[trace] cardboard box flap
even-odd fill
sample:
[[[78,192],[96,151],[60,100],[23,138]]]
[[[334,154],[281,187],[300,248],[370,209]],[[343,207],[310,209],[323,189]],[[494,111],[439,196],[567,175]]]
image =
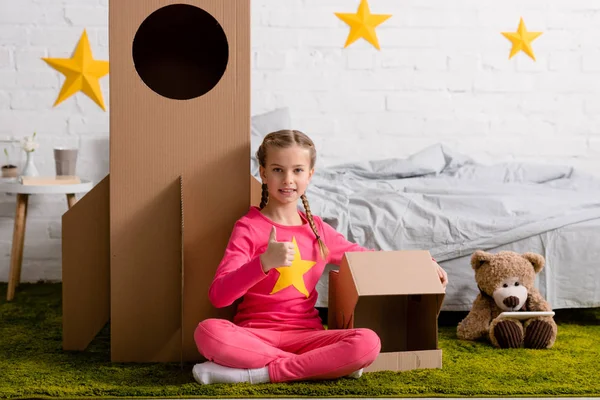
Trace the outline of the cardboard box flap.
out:
[[[346,263],[342,262],[339,273],[336,273],[329,285],[332,285],[330,292],[333,298],[331,303],[335,304],[335,308],[329,308],[333,311],[332,316],[333,320],[331,324],[332,328],[343,329],[352,328],[354,325],[354,310],[358,301],[358,293],[355,286],[352,275]],[[343,288],[343,290],[337,291],[337,288]]]
[[[110,319],[110,248],[109,203],[110,174],[102,180],[62,216],[62,295],[63,349],[83,351]]]
[[[445,293],[433,264],[430,253],[425,250],[408,250],[404,251],[349,252],[345,254],[341,264],[347,264],[352,274],[357,292],[359,296],[398,295],[405,294],[441,294]],[[444,297],[440,296],[439,307]]]
[[[435,350],[399,352],[381,353],[372,364],[365,368],[364,372],[391,371],[405,371],[417,369],[432,368],[442,368],[442,350],[437,349]]]

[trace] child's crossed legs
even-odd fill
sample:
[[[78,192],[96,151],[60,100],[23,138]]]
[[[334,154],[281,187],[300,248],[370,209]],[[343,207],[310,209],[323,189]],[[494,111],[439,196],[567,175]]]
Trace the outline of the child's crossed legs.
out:
[[[281,382],[297,380],[333,379],[349,375],[371,364],[380,352],[380,338],[370,329],[320,330],[302,330],[278,331],[240,327],[227,320],[209,319],[198,324],[194,337],[200,353],[208,360],[225,367],[250,371],[233,381],[251,381],[252,370],[256,370],[253,374],[262,374],[263,378],[253,380],[265,382],[264,375],[268,370],[268,379],[272,382]]]

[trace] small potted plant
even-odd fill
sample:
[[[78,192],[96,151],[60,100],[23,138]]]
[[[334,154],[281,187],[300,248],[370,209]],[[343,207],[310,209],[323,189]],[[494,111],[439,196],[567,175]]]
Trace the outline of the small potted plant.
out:
[[[5,164],[1,167],[2,173],[2,177],[5,178],[13,178],[18,176],[18,169],[16,165],[11,164],[9,155],[8,151],[5,147],[4,149],[4,153],[6,157],[6,164]]]

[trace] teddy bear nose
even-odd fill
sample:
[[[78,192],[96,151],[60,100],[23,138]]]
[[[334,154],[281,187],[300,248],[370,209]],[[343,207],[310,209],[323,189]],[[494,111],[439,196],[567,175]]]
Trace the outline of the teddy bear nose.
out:
[[[519,303],[519,298],[515,296],[510,296],[506,298],[505,298],[503,302],[506,306],[512,308],[516,307]]]

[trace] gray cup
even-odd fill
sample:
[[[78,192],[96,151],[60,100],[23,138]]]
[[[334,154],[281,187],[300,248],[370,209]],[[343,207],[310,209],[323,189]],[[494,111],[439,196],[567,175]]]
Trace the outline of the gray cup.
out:
[[[54,153],[56,173],[57,176],[63,176],[67,175],[72,176],[76,175],[76,168],[77,156],[78,150],[71,148],[54,148]]]

